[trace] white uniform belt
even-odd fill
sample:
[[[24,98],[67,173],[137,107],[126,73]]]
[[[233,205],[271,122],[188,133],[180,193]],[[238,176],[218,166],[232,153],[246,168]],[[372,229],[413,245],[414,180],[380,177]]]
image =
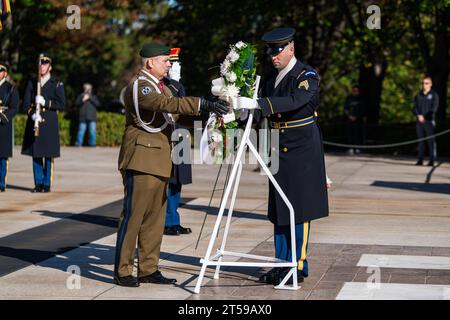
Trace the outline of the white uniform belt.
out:
[[[161,94],[161,90],[157,86],[156,84],[145,77],[140,76],[133,82],[133,102],[137,118],[138,123],[141,127],[141,128],[150,133],[158,133],[165,129],[168,124],[175,124],[174,119],[170,113],[162,113],[164,117],[165,121],[161,126],[156,128],[154,127],[150,127],[151,123],[155,120],[156,112],[154,112],[151,121],[145,122],[141,119],[139,111],[138,92],[138,80],[144,80],[150,83],[154,88],[158,94]]]

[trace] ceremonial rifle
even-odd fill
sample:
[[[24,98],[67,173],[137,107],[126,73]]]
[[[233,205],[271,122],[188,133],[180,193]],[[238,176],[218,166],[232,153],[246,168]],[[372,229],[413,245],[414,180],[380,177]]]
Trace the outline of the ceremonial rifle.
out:
[[[41,113],[41,105],[37,103],[36,104],[35,116],[34,121],[34,134],[36,137],[39,136],[40,128],[40,123],[42,122]],[[41,62],[44,56],[41,52],[39,57],[38,66],[37,90],[37,95],[41,96],[41,67],[42,63]]]

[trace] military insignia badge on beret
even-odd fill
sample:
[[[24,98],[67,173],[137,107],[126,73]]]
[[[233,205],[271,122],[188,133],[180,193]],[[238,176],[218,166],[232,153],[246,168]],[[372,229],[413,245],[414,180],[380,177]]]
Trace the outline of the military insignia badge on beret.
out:
[[[304,90],[308,90],[309,88],[309,84],[307,80],[303,80],[299,85],[298,88],[302,88],[302,87],[306,89]]]
[[[147,95],[148,94],[152,91],[150,87],[147,86],[142,89],[142,93],[143,95]]]

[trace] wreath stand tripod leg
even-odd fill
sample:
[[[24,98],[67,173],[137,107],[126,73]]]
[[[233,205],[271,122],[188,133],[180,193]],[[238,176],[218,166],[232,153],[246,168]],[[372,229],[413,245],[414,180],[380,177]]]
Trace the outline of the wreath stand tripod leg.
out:
[[[242,172],[242,163],[239,159],[239,164],[237,176],[234,186],[232,198],[228,212],[227,219],[224,231],[221,247],[219,251],[222,254],[224,252],[227,239],[233,211],[234,207],[241,176]],[[216,267],[216,270],[214,275],[214,279],[219,279],[220,267],[220,262],[222,262],[223,256],[223,254],[219,258],[219,263]]]

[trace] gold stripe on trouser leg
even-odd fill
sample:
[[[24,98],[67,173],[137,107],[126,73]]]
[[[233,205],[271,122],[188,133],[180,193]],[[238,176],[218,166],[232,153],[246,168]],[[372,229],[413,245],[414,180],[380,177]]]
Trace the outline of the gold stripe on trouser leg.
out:
[[[306,251],[309,233],[309,222],[304,222],[303,225],[303,239],[302,243],[301,254],[300,258],[298,262],[298,268],[299,270],[303,270],[304,264],[305,259],[306,261]]]
[[[158,265],[160,257],[160,252],[164,229],[167,203],[167,189],[168,179],[166,179],[159,177],[148,175],[148,187],[144,196],[149,199],[139,232],[138,242],[139,268],[139,276],[141,277],[149,275],[158,270]]]
[[[6,162],[6,166],[5,181],[5,189],[6,189],[8,177],[9,163],[9,159],[7,159]]]
[[[54,160],[52,157],[51,162],[51,172],[50,183],[50,187],[52,187],[53,183],[54,167]]]

